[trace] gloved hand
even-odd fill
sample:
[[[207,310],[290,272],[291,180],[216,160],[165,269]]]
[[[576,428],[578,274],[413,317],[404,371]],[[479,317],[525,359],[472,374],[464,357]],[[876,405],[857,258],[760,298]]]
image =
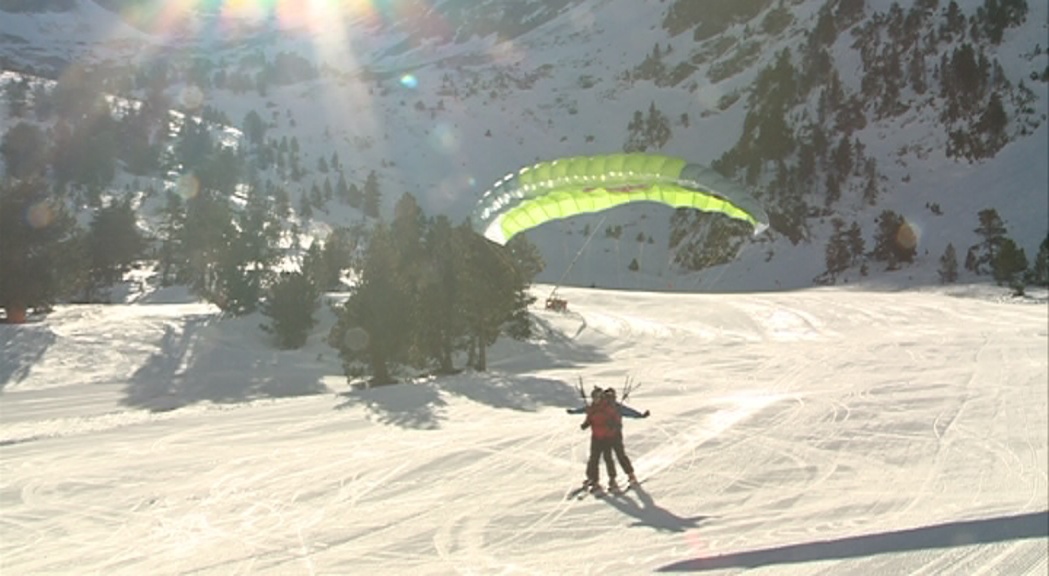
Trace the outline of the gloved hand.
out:
[[[572,412],[572,410],[570,409],[565,409],[566,413],[571,414]]]
[[[649,410],[645,410],[645,412],[641,415],[645,418],[649,417],[650,416],[650,412]]]
[[[580,425],[580,429],[582,430],[586,430],[587,426],[587,425],[584,421],[584,423]]]

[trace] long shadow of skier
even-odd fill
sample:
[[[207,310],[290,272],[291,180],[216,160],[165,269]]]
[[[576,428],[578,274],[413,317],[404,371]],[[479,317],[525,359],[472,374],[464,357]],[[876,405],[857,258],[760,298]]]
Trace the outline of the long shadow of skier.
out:
[[[712,517],[702,515],[690,517],[681,517],[666,509],[656,504],[652,497],[640,486],[636,486],[621,496],[607,496],[605,499],[609,504],[623,513],[638,519],[629,526],[646,526],[662,532],[673,532],[678,533],[698,527],[700,523]],[[636,493],[638,502],[629,496]]]

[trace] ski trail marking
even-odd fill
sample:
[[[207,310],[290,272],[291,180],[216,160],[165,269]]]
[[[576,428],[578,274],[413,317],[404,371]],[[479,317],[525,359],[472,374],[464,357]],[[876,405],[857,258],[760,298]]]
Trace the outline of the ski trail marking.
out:
[[[700,445],[714,438],[737,423],[749,417],[769,405],[787,397],[782,395],[749,395],[741,394],[724,399],[735,406],[720,410],[709,416],[700,424],[679,433],[667,442],[641,456],[635,464],[636,475],[642,481],[669,468],[684,455],[691,452]]]

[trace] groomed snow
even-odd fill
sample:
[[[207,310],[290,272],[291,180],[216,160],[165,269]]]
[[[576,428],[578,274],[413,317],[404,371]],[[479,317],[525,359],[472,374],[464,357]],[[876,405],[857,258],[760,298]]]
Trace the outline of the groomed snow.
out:
[[[491,370],[360,391],[347,386],[334,352],[320,341],[332,319],[327,314],[304,350],[277,353],[256,327],[262,318],[223,319],[210,307],[167,294],[112,306],[64,306],[30,325],[0,327],[0,574],[641,574],[665,571],[771,574],[1046,574],[1049,543],[1047,306],[1044,299],[1014,301],[987,287],[946,290],[881,292],[836,288],[777,293],[700,295],[561,289],[571,308],[565,316],[535,309],[539,336],[531,342],[500,341],[491,352]],[[642,383],[628,403],[653,415],[626,423],[626,443],[644,485],[620,498],[564,498],[582,479],[589,437],[563,409],[579,404],[575,383],[621,386],[627,375]]]

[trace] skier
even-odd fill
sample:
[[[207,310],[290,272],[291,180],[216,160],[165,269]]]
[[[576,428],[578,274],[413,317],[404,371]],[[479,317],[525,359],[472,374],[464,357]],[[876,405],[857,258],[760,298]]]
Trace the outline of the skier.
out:
[[[643,413],[616,401],[616,389],[611,387],[603,390],[596,386],[591,391],[592,406],[602,403],[610,404],[616,408],[612,413],[612,425],[615,435],[611,449],[604,457],[604,463],[608,473],[608,490],[615,490],[620,489],[616,482],[616,466],[612,460],[612,453],[615,452],[619,465],[626,474],[630,486],[638,486],[638,478],[634,473],[634,467],[626,453],[626,449],[623,444],[623,430],[622,417],[631,418],[647,418],[650,412],[646,409]],[[588,413],[588,405],[578,408],[571,408],[564,410],[571,414]],[[587,465],[586,479],[583,483],[583,487],[591,487],[591,465]],[[591,455],[594,462],[598,459],[594,456],[594,441],[592,437],[591,442]],[[582,428],[586,428],[585,421]]]
[[[639,418],[647,418],[651,412],[647,410],[642,413],[617,401],[615,389],[610,387],[603,392],[607,402],[616,408],[615,412],[614,427],[616,433],[612,445],[612,449],[620,466],[627,475],[630,486],[637,486],[638,482],[631,462],[625,451],[622,427],[622,417]],[[613,465],[610,469],[609,489],[614,491],[619,489],[615,479],[615,469]]]
[[[599,492],[603,491],[599,481],[599,461],[603,456],[610,478],[614,478],[616,472],[611,452],[615,439],[615,431],[613,427],[618,417],[615,406],[611,403],[600,389],[595,388],[591,395],[593,402],[584,408],[587,417],[579,427],[584,430],[591,429],[591,443],[586,472],[587,476],[583,486],[593,492]],[[574,413],[570,408],[569,412]]]

